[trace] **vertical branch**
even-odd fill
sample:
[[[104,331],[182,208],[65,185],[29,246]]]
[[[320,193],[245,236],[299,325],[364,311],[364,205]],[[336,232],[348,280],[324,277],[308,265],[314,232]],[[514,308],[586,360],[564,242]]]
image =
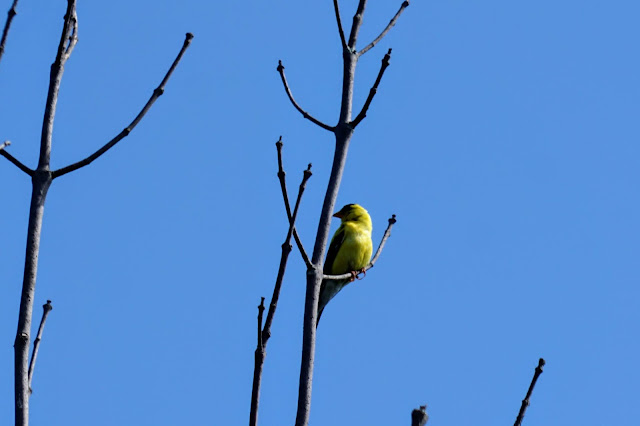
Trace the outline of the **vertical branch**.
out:
[[[0,61],[2,57],[5,49],[6,41],[11,24],[13,19],[17,13],[17,8],[18,0],[14,0],[12,5],[7,14],[7,17],[0,42]]]
[[[277,306],[289,255],[292,249],[291,241],[294,231],[295,224],[302,196],[306,186],[306,182],[312,176],[310,163],[304,172],[302,181],[300,185],[294,209],[289,221],[289,227],[285,241],[282,245],[282,252],[279,267],[272,297],[264,327],[261,331],[262,317],[264,309],[264,297],[259,308],[258,325],[258,345],[255,352],[255,359],[253,383],[250,414],[250,426],[256,426],[257,422],[260,390],[262,374],[266,355],[266,346],[271,334],[271,327]],[[290,210],[285,181],[285,174],[282,167],[281,154],[282,143],[280,139],[276,144],[278,151],[278,159],[279,169],[278,174],[285,203],[287,207],[287,214]],[[301,247],[302,254],[305,250]]]
[[[56,58],[51,68],[50,81],[46,104],[41,137],[41,146],[38,167],[32,174],[32,193],[27,234],[27,239],[23,280],[17,330],[14,345],[14,358],[15,426],[28,426],[29,420],[29,346],[33,309],[42,223],[46,196],[52,180],[49,164],[53,123],[60,84],[64,68],[64,64],[69,57],[77,40],[77,21],[75,5],[75,0],[68,0],[62,33],[59,44]]]
[[[254,371],[252,391],[250,414],[250,426],[256,426],[257,424],[258,407],[260,395],[261,381],[264,363],[264,360],[266,353],[262,338],[262,327],[263,313],[265,308],[264,304],[265,298],[261,297],[261,303],[258,307],[258,320],[257,341],[257,345],[254,356]]]
[[[412,420],[411,426],[422,426],[426,425],[427,421],[428,421],[429,417],[426,411],[427,406],[423,404],[419,409],[414,409],[411,414]]]
[[[535,370],[533,378],[528,390],[525,398],[522,402],[522,404],[514,425],[515,426],[521,426],[522,422],[525,412],[529,404],[530,397],[532,393],[538,378],[543,371],[543,366],[545,365],[545,361],[543,358],[539,358],[539,363]]]
[[[43,305],[43,314],[34,344],[28,371],[28,380],[29,392],[32,393],[32,385],[33,373],[35,366],[39,349],[39,345],[41,340],[45,323],[49,313],[53,308],[50,300],[47,300],[47,303]]]

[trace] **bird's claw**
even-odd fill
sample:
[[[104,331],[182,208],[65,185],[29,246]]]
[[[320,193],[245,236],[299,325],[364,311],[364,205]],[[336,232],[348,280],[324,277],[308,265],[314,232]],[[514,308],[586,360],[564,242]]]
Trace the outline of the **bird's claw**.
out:
[[[351,282],[357,279],[357,280],[361,280],[365,278],[366,276],[366,272],[365,268],[363,268],[358,271],[351,271],[352,276],[351,281]]]

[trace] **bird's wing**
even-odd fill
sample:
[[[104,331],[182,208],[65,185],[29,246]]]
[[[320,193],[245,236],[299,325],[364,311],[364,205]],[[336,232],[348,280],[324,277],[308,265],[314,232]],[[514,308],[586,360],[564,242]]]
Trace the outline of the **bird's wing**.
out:
[[[344,225],[341,225],[337,230],[332,238],[327,254],[325,261],[323,272],[328,275],[332,275],[332,270],[333,264],[342,245],[344,241],[346,234]]]

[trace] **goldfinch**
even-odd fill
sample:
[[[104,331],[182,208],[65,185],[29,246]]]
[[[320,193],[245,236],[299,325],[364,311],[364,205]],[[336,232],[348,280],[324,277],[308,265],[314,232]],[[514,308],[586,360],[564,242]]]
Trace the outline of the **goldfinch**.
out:
[[[355,279],[356,273],[362,270],[369,263],[372,253],[372,221],[367,211],[358,204],[347,204],[333,216],[341,219],[341,224],[333,236],[328,250],[323,272],[327,275],[339,275],[352,272],[354,276],[349,280],[323,280],[320,291],[318,310],[318,322],[325,307],[332,298],[346,285]]]

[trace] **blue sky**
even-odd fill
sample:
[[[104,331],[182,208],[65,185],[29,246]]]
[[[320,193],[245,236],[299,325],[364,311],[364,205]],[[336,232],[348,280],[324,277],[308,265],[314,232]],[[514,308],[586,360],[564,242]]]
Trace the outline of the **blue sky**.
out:
[[[540,1],[533,4],[497,1],[413,1],[389,36],[361,59],[357,72],[355,110],[363,103],[387,48],[393,48],[391,62],[369,113],[354,135],[338,204],[361,203],[372,214],[376,245],[392,212],[399,217],[381,259],[365,279],[347,287],[326,309],[318,336],[311,424],[409,424],[410,409],[428,403],[432,426],[512,424],[540,356],[548,360],[525,417],[524,425],[635,425],[640,352],[639,329],[640,154],[637,119],[640,109],[638,2]],[[56,169],[90,154],[130,123],[164,75],[189,30],[196,37],[159,101],[130,136],[92,165],[54,181],[47,200],[35,302],[37,319],[47,298],[53,302],[37,364],[31,401],[33,425],[111,425],[244,424],[248,422],[257,309],[260,297],[271,295],[287,225],[277,178],[275,142],[282,134],[289,189],[293,195],[308,162],[314,167],[301,208],[298,231],[310,252],[332,158],[332,135],[303,119],[289,104],[275,68],[281,58],[297,101],[317,118],[334,125],[339,109],[341,54],[331,2],[112,1],[108,3],[79,1],[79,41],[66,67],[55,126],[52,164]],[[61,30],[65,2],[21,1],[0,66],[0,140],[12,140],[10,152],[29,166],[35,166],[49,70]],[[0,242],[0,416],[13,417],[13,349],[23,265],[30,181],[6,160],[0,159],[2,222]],[[301,256],[292,253],[267,353],[260,411],[261,425],[293,424],[297,398],[305,277]],[[397,10],[400,0],[369,3],[359,45],[375,37]],[[357,1],[340,1],[344,23],[349,27]]]

